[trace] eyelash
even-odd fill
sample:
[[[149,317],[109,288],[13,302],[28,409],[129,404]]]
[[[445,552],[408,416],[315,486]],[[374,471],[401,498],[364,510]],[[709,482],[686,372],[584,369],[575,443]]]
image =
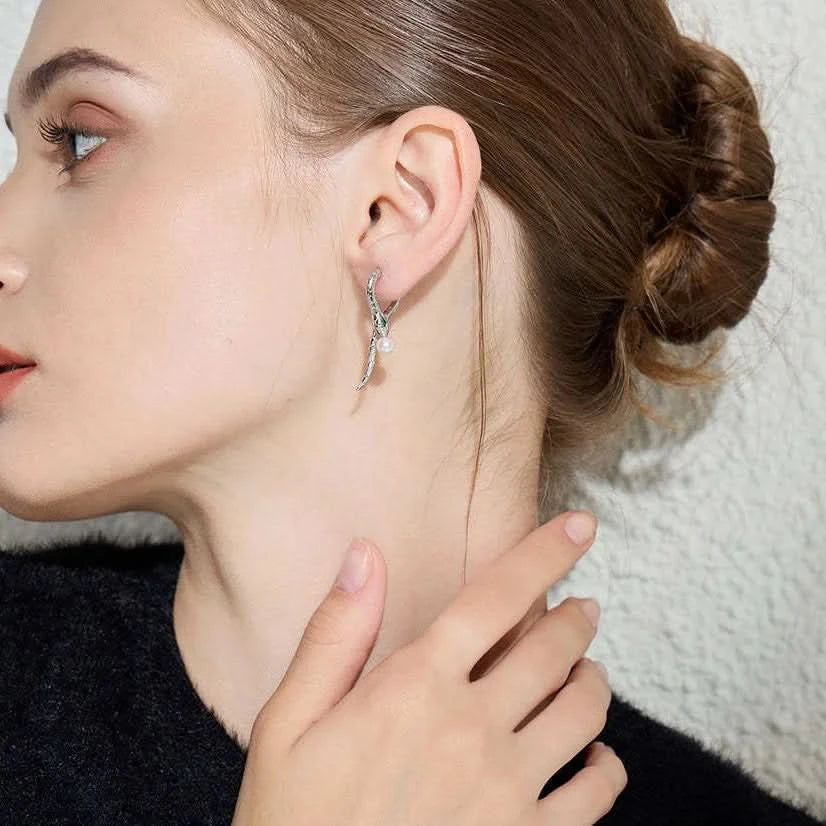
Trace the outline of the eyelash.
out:
[[[82,136],[90,139],[104,136],[88,132],[79,124],[68,119],[61,118],[56,121],[50,117],[38,120],[38,126],[41,137],[46,141],[59,146],[59,154],[61,158],[66,157],[66,153],[70,148],[70,143],[73,136]],[[81,158],[73,158],[69,163],[62,167],[59,173],[69,172],[86,161],[97,150],[91,149]]]

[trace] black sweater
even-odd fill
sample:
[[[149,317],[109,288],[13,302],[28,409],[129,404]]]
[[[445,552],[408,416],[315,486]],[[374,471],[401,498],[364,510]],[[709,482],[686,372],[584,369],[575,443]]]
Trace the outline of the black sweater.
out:
[[[198,696],[185,671],[174,637],[171,605],[184,546],[144,541],[128,549],[100,536],[80,542],[62,541],[41,552],[19,556],[0,552],[0,824],[88,826],[126,824],[230,824],[243,772],[245,752]],[[625,764],[630,780],[611,812],[599,821],[600,825],[681,826],[811,826],[820,822],[765,792],[744,768],[703,747],[698,740],[648,716],[614,692],[606,726],[598,738],[612,745]],[[537,790],[540,799],[571,778],[583,766],[584,750]]]

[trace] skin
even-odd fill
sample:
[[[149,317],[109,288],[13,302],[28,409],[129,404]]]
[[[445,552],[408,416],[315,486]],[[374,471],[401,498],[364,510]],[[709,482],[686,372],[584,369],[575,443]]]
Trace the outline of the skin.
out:
[[[364,673],[422,632],[462,587],[466,514],[479,426],[466,427],[464,409],[477,377],[477,282],[471,211],[480,188],[481,160],[474,132],[458,113],[434,105],[411,110],[324,163],[325,176],[289,177],[275,167],[271,199],[262,183],[268,170],[262,87],[249,54],[223,30],[192,14],[182,0],[43,0],[9,84],[8,105],[17,144],[17,161],[0,188],[0,343],[32,358],[39,366],[0,407],[0,507],[23,519],[44,521],[86,519],[122,511],[147,510],[166,514],[180,530],[186,551],[174,597],[174,631],[184,664],[199,696],[244,748],[257,713],[282,679],[311,613],[329,590],[351,536],[370,536],[387,559],[388,592],[381,631]],[[467,578],[534,529],[542,415],[532,406],[517,340],[513,223],[505,206],[482,187],[492,219],[491,273],[486,286],[486,343],[506,384],[489,384],[488,404],[500,401],[512,419],[507,435],[484,454],[470,515]],[[93,70],[66,76],[29,112],[22,110],[15,88],[31,68],[66,48],[91,47],[145,73],[147,83]],[[390,324],[396,351],[379,355],[374,375],[360,394],[353,390],[364,370],[371,328],[364,288],[376,265],[385,271],[376,288],[382,308],[402,298]],[[71,138],[61,159],[37,132],[37,117],[71,116],[100,141]],[[547,609],[543,592],[514,633],[520,633]],[[69,174],[57,174],[72,156],[89,158]],[[490,417],[488,435],[503,421]]]

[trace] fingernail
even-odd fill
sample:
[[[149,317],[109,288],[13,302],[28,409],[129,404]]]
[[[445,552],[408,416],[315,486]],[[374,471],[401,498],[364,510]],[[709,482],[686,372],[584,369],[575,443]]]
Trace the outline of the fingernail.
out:
[[[595,516],[592,512],[583,510],[574,512],[567,518],[564,527],[565,531],[570,538],[579,545],[583,545],[593,538],[596,530],[597,521]]]
[[[365,543],[355,539],[351,543],[347,550],[340,570],[336,580],[336,588],[346,592],[354,592],[360,589],[366,583],[371,567],[371,552]]]
[[[582,609],[595,628],[597,628],[601,610],[599,604],[595,599],[590,598],[584,600],[581,604]]]

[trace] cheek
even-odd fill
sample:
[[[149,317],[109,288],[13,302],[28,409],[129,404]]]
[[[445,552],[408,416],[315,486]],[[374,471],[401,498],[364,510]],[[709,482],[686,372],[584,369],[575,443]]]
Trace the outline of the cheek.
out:
[[[59,351],[71,356],[61,363],[71,368],[73,362],[87,372],[90,354],[103,351],[106,359],[94,361],[95,371],[107,369],[111,379],[142,386],[149,373],[156,377],[161,366],[163,390],[171,392],[179,382],[209,386],[209,375],[221,376],[231,363],[236,373],[238,363],[271,349],[281,335],[289,332],[289,311],[285,305],[280,273],[295,266],[291,250],[280,245],[275,249],[263,249],[262,236],[255,231],[258,189],[255,179],[236,168],[214,171],[214,165],[203,159],[189,159],[187,164],[144,169],[118,191],[117,206],[88,211],[82,221],[95,232],[80,243],[64,237],[73,254],[62,256],[60,283],[74,286],[61,291],[60,304],[72,308],[70,323],[55,330],[61,341]],[[304,299],[299,288],[294,298],[300,302]]]
[[[329,349],[333,344],[336,300],[318,300],[319,285],[310,282],[305,254],[286,224],[267,237],[256,231],[257,182],[215,179],[198,190],[185,186],[185,176],[154,187],[146,185],[119,193],[118,207],[82,217],[84,226],[95,225],[94,235],[78,228],[53,239],[46,314],[50,316],[42,341],[32,341],[32,348],[43,363],[9,411],[9,422],[0,423],[0,505],[26,518],[43,518],[35,502],[47,509],[49,519],[78,518],[130,507],[135,481],[173,459],[177,462],[217,446],[281,406],[282,399],[299,397],[329,363]]]

